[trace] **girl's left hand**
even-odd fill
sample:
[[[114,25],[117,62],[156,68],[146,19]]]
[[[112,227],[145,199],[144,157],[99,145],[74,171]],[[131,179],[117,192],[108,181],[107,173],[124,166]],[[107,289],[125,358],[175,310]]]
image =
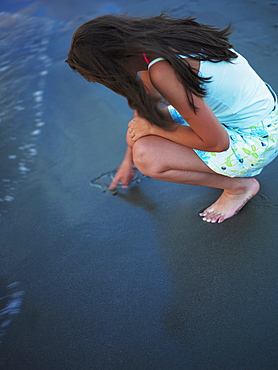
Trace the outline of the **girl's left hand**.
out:
[[[128,132],[132,140],[135,142],[140,138],[144,136],[151,135],[153,132],[153,125],[147,120],[141,117],[135,117],[129,122],[128,127]]]

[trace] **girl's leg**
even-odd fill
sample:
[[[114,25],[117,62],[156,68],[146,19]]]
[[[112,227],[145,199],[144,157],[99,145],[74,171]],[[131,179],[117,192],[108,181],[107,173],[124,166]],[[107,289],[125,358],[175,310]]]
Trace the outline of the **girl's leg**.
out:
[[[217,174],[210,169],[197,155],[192,149],[157,136],[146,136],[135,142],[132,149],[133,153],[133,160],[138,169],[144,174],[155,179],[171,182],[206,186],[224,189],[223,193],[217,201],[200,214],[204,221],[215,223],[220,223],[236,214],[259,190],[259,183],[253,178],[232,178]]]

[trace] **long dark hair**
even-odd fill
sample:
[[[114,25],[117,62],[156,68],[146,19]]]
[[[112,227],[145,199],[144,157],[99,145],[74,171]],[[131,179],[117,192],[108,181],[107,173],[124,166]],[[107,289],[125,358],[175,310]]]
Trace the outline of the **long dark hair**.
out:
[[[196,113],[192,93],[203,98],[206,94],[204,83],[211,79],[199,76],[197,71],[191,68],[186,59],[177,58],[179,54],[203,61],[208,61],[216,63],[223,61],[229,62],[238,56],[231,50],[232,46],[229,42],[228,37],[231,32],[230,26],[222,30],[214,27],[197,23],[193,17],[177,19],[164,14],[160,15],[148,18],[133,17],[128,15],[104,15],[89,21],[80,26],[73,35],[71,46],[66,61],[72,69],[77,71],[90,82],[96,82],[104,85],[119,94],[127,98],[130,107],[137,110],[139,115],[147,119],[152,123],[163,128],[171,128],[171,123],[166,121],[158,108],[158,100],[149,94],[139,77],[132,74],[124,65],[123,61],[130,57],[140,55],[144,52],[164,58],[171,64],[186,91],[190,106]]]

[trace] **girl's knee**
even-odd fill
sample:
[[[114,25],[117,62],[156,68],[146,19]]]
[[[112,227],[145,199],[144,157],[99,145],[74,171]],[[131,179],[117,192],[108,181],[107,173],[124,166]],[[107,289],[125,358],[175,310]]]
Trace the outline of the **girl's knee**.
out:
[[[133,146],[133,160],[135,165],[141,173],[145,175],[150,177],[154,177],[156,173],[160,171],[160,167],[158,158],[156,158],[155,151],[153,144],[152,136],[146,136],[148,137],[143,137],[135,142]]]

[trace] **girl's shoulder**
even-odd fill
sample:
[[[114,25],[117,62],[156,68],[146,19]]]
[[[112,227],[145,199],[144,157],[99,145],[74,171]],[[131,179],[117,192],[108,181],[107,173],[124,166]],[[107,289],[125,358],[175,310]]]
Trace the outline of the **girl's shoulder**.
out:
[[[161,80],[168,80],[169,75],[172,75],[172,72],[174,72],[174,69],[166,59],[159,57],[151,61],[148,67],[149,76],[153,84],[157,84],[160,85]]]
[[[167,60],[161,60],[158,62],[153,64],[149,70],[149,78],[152,84],[159,93],[165,100],[169,102],[174,94],[175,95],[186,97],[186,94],[183,86],[175,70]]]
[[[161,57],[157,57],[150,62],[148,66],[149,73],[150,73],[154,74],[154,70],[159,73],[165,71],[165,67],[168,63],[169,66],[170,64],[166,59]],[[186,65],[190,64],[190,67],[198,73],[200,68],[200,61],[197,59],[192,58],[183,56],[181,55],[177,55],[177,58],[179,58],[183,60]],[[158,63],[160,62],[165,62],[163,63]]]

